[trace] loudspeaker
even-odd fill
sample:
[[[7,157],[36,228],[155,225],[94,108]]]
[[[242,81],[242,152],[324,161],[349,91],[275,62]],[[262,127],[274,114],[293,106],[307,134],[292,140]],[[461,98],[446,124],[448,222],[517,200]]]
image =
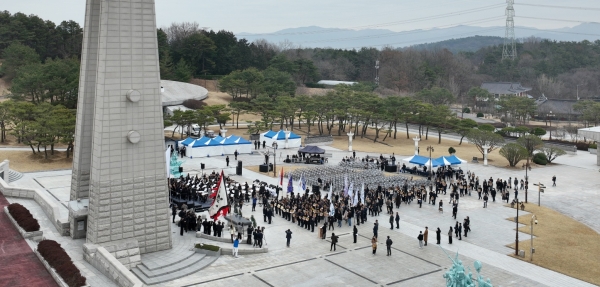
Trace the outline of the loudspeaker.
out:
[[[205,164],[203,163],[201,163],[201,168],[202,170],[205,169]]]
[[[179,173],[182,173],[183,171],[183,167],[180,166],[179,169]]]
[[[240,161],[242,160],[238,161],[238,163],[237,167],[241,168],[242,166],[242,161]]]
[[[239,164],[236,168],[236,175],[241,176],[242,174],[242,168]]]

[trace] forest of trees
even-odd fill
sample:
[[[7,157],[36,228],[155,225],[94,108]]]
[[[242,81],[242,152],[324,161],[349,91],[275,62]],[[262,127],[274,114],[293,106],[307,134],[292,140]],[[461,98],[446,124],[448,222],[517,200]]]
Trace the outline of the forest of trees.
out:
[[[446,120],[451,114],[449,106],[455,104],[473,107],[488,94],[478,88],[483,81],[514,81],[533,88],[532,95],[537,97],[543,94],[550,98],[575,99],[577,93],[582,100],[600,95],[600,42],[556,42],[532,38],[521,41],[517,46],[518,60],[501,60],[502,47],[498,45],[485,47],[473,52],[452,53],[447,50],[397,49],[390,47],[381,49],[367,48],[348,50],[297,47],[291,42],[269,43],[264,40],[249,42],[245,39],[239,39],[230,31],[209,31],[201,29],[199,24],[185,22],[157,29],[158,51],[160,62],[161,78],[187,82],[192,78],[219,79],[219,89],[232,95],[235,100],[227,111],[220,108],[195,117],[195,121],[203,123],[212,116],[220,124],[246,111],[263,115],[263,120],[254,124],[254,128],[265,128],[277,123],[291,126],[302,121],[322,135],[354,129],[359,136],[368,124],[378,132],[385,131],[385,139],[393,129],[394,138],[399,124],[413,122],[425,127],[425,135],[432,127],[439,133],[448,128],[455,129],[461,125]],[[69,110],[76,110],[83,28],[75,21],[63,21],[59,25],[32,15],[5,11],[0,13],[0,76],[10,87],[10,98],[17,102],[26,102],[46,109],[46,104]],[[506,99],[497,112],[513,124],[524,123],[535,111],[533,101],[525,99]],[[354,81],[361,83],[350,88],[335,90],[320,98],[294,94],[297,86],[314,86],[319,79]],[[600,116],[600,104],[591,101],[576,108],[584,114],[584,120],[596,124]],[[380,86],[374,85],[375,63],[379,59]],[[34,143],[30,134],[19,134],[20,140]],[[425,116],[415,108],[438,115],[442,118]],[[30,112],[20,120],[37,121]],[[52,143],[62,137],[54,135]],[[13,109],[13,118],[20,114]],[[46,140],[37,143],[43,146]],[[487,105],[496,110],[495,105]],[[341,130],[333,131],[334,126]]]
[[[447,50],[397,49],[390,47],[381,49],[367,48],[348,50],[298,47],[289,42],[271,43],[261,40],[251,42],[238,38],[230,31],[203,30],[198,23],[183,22],[157,29],[161,74],[162,79],[187,81],[193,77],[216,78],[253,68],[262,73],[269,67],[289,74],[297,85],[307,85],[321,79],[367,82],[374,83],[376,59],[380,61],[380,83],[379,92],[383,94],[413,94],[427,88],[438,87],[448,89],[460,102],[471,87],[477,87],[484,81],[514,81],[533,88],[531,93],[535,97],[545,94],[549,98],[575,99],[578,93],[582,99],[600,96],[600,42],[557,42],[532,38],[522,40],[517,46],[518,59],[514,61],[501,61],[502,45],[494,45],[482,48],[475,52],[464,52],[452,53]],[[52,70],[56,68],[44,67],[50,59],[64,70],[54,77],[69,83],[73,77],[68,75],[80,57],[83,28],[75,21],[63,21],[59,25],[32,15],[5,11],[0,13],[0,53],[3,63],[0,73],[7,82],[18,76],[17,71],[22,65],[33,71]],[[17,87],[13,95],[33,101],[52,98],[55,103],[74,108],[73,98],[64,94],[76,88],[41,96],[39,92]],[[30,74],[29,79],[20,81],[23,85],[34,80]],[[282,79],[281,75],[270,73]]]

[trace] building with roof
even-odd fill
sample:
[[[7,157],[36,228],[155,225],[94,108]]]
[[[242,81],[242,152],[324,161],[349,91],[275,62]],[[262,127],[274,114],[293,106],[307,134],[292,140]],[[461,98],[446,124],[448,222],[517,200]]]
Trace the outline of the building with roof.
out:
[[[353,85],[358,83],[359,82],[345,81],[327,80],[321,80],[316,84],[320,84],[328,86],[334,86],[342,84],[347,85]]]
[[[202,100],[206,99],[208,94],[208,90],[201,86],[196,85],[188,83],[166,80],[161,80],[161,99],[163,107],[180,105],[186,100],[192,99],[197,100]]]
[[[577,102],[577,100],[564,99],[549,99],[542,95],[535,102],[537,106],[537,117],[540,119],[545,119],[550,116],[554,120],[577,120],[581,113],[575,110],[574,106]]]
[[[487,90],[490,94],[494,95],[494,98],[498,99],[503,96],[511,96],[526,97],[533,98],[527,93],[533,89],[527,87],[523,87],[520,83],[516,82],[485,82],[481,84],[481,88]]]

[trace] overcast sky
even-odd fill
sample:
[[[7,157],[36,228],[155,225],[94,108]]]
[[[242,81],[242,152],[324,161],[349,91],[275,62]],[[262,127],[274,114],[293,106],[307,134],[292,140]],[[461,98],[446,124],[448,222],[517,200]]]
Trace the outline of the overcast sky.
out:
[[[349,28],[358,29],[365,26],[400,31],[452,26],[458,24],[477,26],[502,26],[506,23],[504,18],[504,0],[323,0],[197,0],[156,0],[158,27],[166,26],[173,22],[194,21],[205,27],[215,30],[225,29],[237,33],[245,32],[256,33],[271,33],[282,29],[309,26],[319,26],[329,28]],[[518,16],[594,22],[600,22],[600,0],[572,0],[568,1],[548,0],[515,0],[515,25],[549,29],[576,26],[577,22],[519,18]],[[8,0],[3,2],[0,9],[15,13],[35,14],[58,24],[63,20],[74,20],[82,24],[85,16],[85,0]],[[569,9],[519,5],[526,4],[577,7],[593,7],[597,10],[583,9]],[[499,6],[473,13],[457,13],[465,10],[491,6],[496,4]],[[454,12],[454,16],[429,19],[424,21],[408,21]]]

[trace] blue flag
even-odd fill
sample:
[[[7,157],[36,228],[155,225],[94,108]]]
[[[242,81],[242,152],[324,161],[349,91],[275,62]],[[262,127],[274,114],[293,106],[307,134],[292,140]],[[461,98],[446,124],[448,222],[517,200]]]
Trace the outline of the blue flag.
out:
[[[293,192],[293,182],[292,175],[290,172],[289,176],[289,180],[288,183],[287,192],[289,193]]]

